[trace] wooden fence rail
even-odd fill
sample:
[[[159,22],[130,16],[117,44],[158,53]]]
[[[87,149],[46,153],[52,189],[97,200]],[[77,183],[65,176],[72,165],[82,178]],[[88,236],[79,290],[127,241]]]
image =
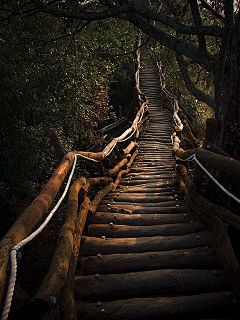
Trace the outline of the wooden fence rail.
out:
[[[81,177],[75,181],[70,189],[66,216],[66,220],[59,233],[56,250],[47,274],[44,279],[38,290],[29,302],[29,308],[35,312],[42,312],[49,307],[49,301],[50,297],[55,297],[59,298],[62,291],[70,293],[69,295],[63,294],[62,302],[66,309],[63,313],[65,319],[74,319],[69,316],[71,312],[71,306],[75,304],[73,290],[73,277],[75,272],[77,257],[80,245],[80,241],[88,212],[94,213],[98,204],[105,195],[112,190],[115,190],[122,176],[128,172],[128,167],[130,166],[137,154],[138,145],[136,141],[143,126],[148,117],[147,99],[143,93],[139,90],[139,78],[140,54],[138,51],[137,55],[138,67],[135,75],[137,95],[139,99],[139,109],[131,126],[118,137],[113,139],[101,152],[93,152],[75,151],[66,153],[61,162],[49,180],[45,185],[40,193],[26,209],[22,213],[7,233],[0,242],[0,305],[3,305],[6,289],[8,276],[6,272],[9,260],[9,253],[12,247],[19,242],[29,236],[41,221],[51,206],[73,163],[76,155],[81,161],[82,159],[92,161],[98,166],[98,172],[105,172],[106,176],[86,179]],[[128,140],[129,135],[132,139],[122,152],[123,157],[115,167],[109,170],[104,169],[101,162],[108,156],[118,143]],[[91,203],[87,195],[88,186],[98,184],[103,186]],[[81,190],[83,190],[84,195],[82,200],[79,204],[78,197]],[[115,177],[115,182],[111,181]]]
[[[183,117],[183,112],[178,108],[172,111],[175,118],[177,114],[178,124],[177,129],[172,136],[173,144],[172,152],[177,161],[176,168],[180,192],[184,193],[186,202],[189,208],[202,219],[207,221],[212,226],[215,236],[216,243],[218,248],[219,255],[228,278],[236,292],[240,295],[240,267],[235,255],[227,230],[225,225],[226,223],[240,230],[240,217],[229,210],[210,202],[197,192],[197,187],[193,180],[189,177],[186,160],[195,154],[198,160],[203,164],[228,173],[235,178],[240,178],[240,161],[230,157],[228,154],[209,142],[208,137],[205,138],[205,145],[212,150],[210,151],[199,147],[187,150],[183,150],[180,146],[181,141],[178,135],[185,128],[180,124],[187,118]],[[184,131],[184,139],[191,140],[197,143],[197,139],[193,135],[190,129]]]

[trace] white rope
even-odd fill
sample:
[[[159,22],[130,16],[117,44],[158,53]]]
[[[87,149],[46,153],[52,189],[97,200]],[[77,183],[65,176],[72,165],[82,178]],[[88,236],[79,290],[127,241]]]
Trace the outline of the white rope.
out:
[[[137,129],[137,125],[141,122],[144,112],[146,105],[144,105],[142,112],[142,113],[139,120],[136,124],[134,130],[129,137],[126,138],[122,140],[117,140],[117,142],[124,142],[131,138],[133,136]]]
[[[80,155],[82,154],[75,154],[74,156],[74,160],[71,172],[68,179],[66,186],[62,195],[43,223],[42,223],[40,227],[38,228],[31,234],[27,237],[15,245],[10,252],[11,270],[8,286],[5,303],[1,317],[1,320],[6,320],[10,311],[11,304],[14,291],[17,274],[17,251],[23,247],[25,245],[34,239],[47,225],[51,219],[54,214],[57,210],[65,197],[69,188],[73,174],[75,170],[77,158],[77,156],[80,156],[85,158],[87,157]]]
[[[234,200],[239,203],[240,203],[240,199],[231,193],[217,181],[207,169],[201,164],[197,158],[196,154],[195,153],[186,159],[184,159],[178,158],[182,161],[185,162],[190,160],[194,160],[198,165],[209,177],[222,191]],[[174,99],[174,113],[173,118],[176,125],[176,126],[180,127],[179,126],[175,117],[176,108],[175,105],[175,101],[176,97],[174,96],[169,95],[164,89],[162,83],[162,74],[161,76],[162,71],[161,66],[158,65],[160,64],[157,64],[158,66],[160,78],[160,81],[161,87],[164,93],[169,97]],[[174,135],[175,137],[174,133],[171,137],[172,145],[174,142]]]
[[[230,197],[236,201],[236,202],[240,203],[240,199],[235,196],[223,187],[211,174],[199,161],[196,156],[196,154],[194,154],[194,159],[195,161],[198,165],[210,178],[218,187]]]
[[[190,156],[186,159],[183,159],[178,157],[181,161],[185,162],[190,160],[194,160],[197,164],[209,177],[218,187],[230,197],[234,200],[240,204],[240,199],[236,197],[236,196],[231,193],[216,180],[213,176],[200,162],[197,158],[196,154],[194,152],[194,154]]]
[[[70,185],[72,177],[74,173],[78,155],[82,158],[96,162],[100,162],[102,160],[96,160],[88,157],[81,154],[74,154],[74,160],[71,172],[68,179],[66,186],[62,195],[55,206],[51,211],[45,220],[38,229],[37,229],[31,234],[29,236],[18,243],[11,249],[10,254],[11,269],[5,303],[1,316],[1,320],[7,320],[10,311],[15,285],[17,274],[17,254],[18,250],[34,239],[47,225],[56,211],[59,207],[66,195]],[[128,137],[123,140],[118,140],[116,139],[115,143],[111,149],[106,156],[107,157],[113,150],[118,142],[123,142],[131,138],[136,131],[138,125],[142,119],[146,105],[145,105],[142,112],[141,116],[139,120],[136,124],[135,128],[132,134]]]

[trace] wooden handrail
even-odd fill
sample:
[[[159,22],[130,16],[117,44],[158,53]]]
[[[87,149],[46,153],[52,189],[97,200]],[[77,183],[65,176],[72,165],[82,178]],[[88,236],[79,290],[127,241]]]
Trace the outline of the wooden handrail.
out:
[[[233,226],[240,229],[240,217],[234,214],[229,210],[223,208],[217,205],[211,203],[203,197],[198,193],[192,189],[188,188],[190,179],[188,175],[186,167],[183,165],[179,165],[178,170],[178,176],[180,187],[180,191],[184,192],[185,196],[186,202],[190,209],[195,213],[202,219],[207,220],[211,225],[214,231],[216,242],[218,248],[218,252],[222,262],[225,271],[231,283],[239,296],[240,294],[240,272],[239,274],[240,267],[233,250],[230,239],[227,232],[226,228],[223,222],[224,221]],[[187,176],[188,186],[185,182]]]
[[[235,177],[240,178],[240,161],[230,157],[210,151],[204,149],[199,147],[199,148],[187,150],[183,150],[179,145],[180,143],[180,139],[176,136],[172,139],[174,139],[173,148],[173,154],[181,160],[181,159],[185,160],[191,156],[191,155],[196,154],[197,157],[200,162],[210,165],[215,168],[221,170],[230,174],[234,176]]]
[[[1,306],[6,288],[6,273],[9,257],[9,252],[14,245],[29,236],[41,221],[52,204],[54,199],[60,188],[73,163],[75,155],[81,159],[97,161],[98,164],[107,157],[107,156],[117,144],[117,142],[125,141],[134,131],[136,140],[146,119],[141,116],[148,111],[147,106],[147,99],[143,93],[139,90],[139,79],[140,55],[138,51],[137,55],[138,67],[135,75],[136,83],[136,88],[138,95],[140,107],[130,128],[124,131],[119,137],[115,138],[100,152],[74,151],[66,153],[61,162],[38,196],[33,201],[22,213],[12,226],[10,229],[0,242],[0,304]],[[113,180],[109,177],[90,178],[82,188],[86,191],[91,183],[98,183],[102,184],[111,183],[104,190],[109,193],[117,184],[125,171],[118,175],[115,185],[109,180]],[[125,161],[128,168],[137,154],[136,150],[132,156],[126,157]],[[132,146],[137,148],[139,146],[135,143],[130,144],[127,148],[129,154],[133,149]],[[121,166],[119,166],[112,174],[117,175]],[[41,292],[40,291],[39,296],[43,297],[45,293]],[[49,268],[50,278],[53,273]],[[85,224],[85,218],[80,221]],[[78,228],[83,229],[84,225],[82,225]],[[62,281],[59,287],[62,288]],[[56,257],[58,257],[57,250],[56,252]],[[88,214],[84,210],[84,214]],[[44,282],[42,287],[45,287]],[[90,179],[99,179],[97,180],[92,180]],[[68,258],[69,249],[67,254]]]

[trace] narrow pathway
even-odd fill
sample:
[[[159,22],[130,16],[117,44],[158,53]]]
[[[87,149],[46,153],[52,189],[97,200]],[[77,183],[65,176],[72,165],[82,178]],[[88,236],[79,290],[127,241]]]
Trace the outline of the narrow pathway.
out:
[[[79,319],[86,320],[105,319],[120,320],[173,319],[183,316],[190,319],[225,317],[233,311],[235,299],[214,247],[214,235],[207,225],[188,212],[183,198],[175,188],[175,161],[171,154],[171,144],[172,120],[161,101],[158,74],[155,66],[148,61],[142,62],[146,64],[140,75],[141,89],[149,98],[150,120],[140,139],[140,152],[128,175],[122,179],[120,185],[115,193],[111,193],[103,200],[96,213],[91,217],[88,232],[81,249],[81,269],[82,275],[76,276],[75,283]]]

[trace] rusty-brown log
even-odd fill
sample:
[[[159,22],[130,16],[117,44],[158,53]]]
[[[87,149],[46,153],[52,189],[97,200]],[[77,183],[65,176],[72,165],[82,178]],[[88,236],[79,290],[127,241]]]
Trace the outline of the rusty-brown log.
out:
[[[73,162],[74,156],[74,152],[70,152],[65,155],[62,161],[42,190],[38,196],[34,200],[23,212],[4,237],[0,243],[0,305],[3,298],[5,286],[6,276],[6,269],[9,258],[9,252],[14,245],[22,240],[28,236],[36,227],[42,219],[44,215],[50,207],[53,201],[63,182],[65,177],[69,170]]]
[[[197,248],[173,250],[169,251],[157,252],[131,253],[119,254],[102,255],[100,260],[97,256],[82,257],[81,262],[81,269],[84,275],[95,274],[97,273],[101,275],[103,274],[118,273],[135,272],[151,270],[168,269],[182,269],[193,268],[197,269],[210,268],[221,268],[221,263],[217,251],[213,248],[209,248],[206,250],[202,247],[197,247]]]
[[[88,178],[88,180],[87,180],[90,184],[92,186],[100,184],[108,184],[112,182],[112,178],[110,177],[97,177],[95,178]]]
[[[240,295],[240,276],[239,272],[240,268],[237,260],[234,253],[231,242],[229,237],[225,226],[221,219],[213,215],[206,214],[205,210],[202,210],[201,204],[189,198],[187,202],[190,208],[195,212],[202,218],[209,221],[213,228],[215,236],[215,240],[217,245],[219,255],[221,259],[223,266],[228,278],[236,292]]]
[[[84,237],[84,243],[81,249],[82,255],[87,256],[92,255],[96,255],[99,253],[99,249],[101,246],[101,254],[133,253],[147,252],[166,251],[175,250],[185,248],[191,248],[209,246],[214,246],[214,233],[211,231],[204,231],[198,233],[198,237],[196,237],[196,234],[190,234],[179,236],[157,236],[153,237],[127,238],[115,238],[103,239],[95,237]]]
[[[74,279],[78,258],[81,240],[82,235],[86,220],[89,207],[89,202],[90,202],[87,196],[81,205],[78,213],[76,226],[74,231],[73,242],[73,248],[72,255],[67,277],[62,291],[61,300],[61,320],[76,320],[77,318],[76,303],[75,298]]]
[[[206,149],[210,151],[215,153],[220,154],[227,157],[231,157],[231,156],[220,148],[216,146],[206,139],[205,138],[204,144]]]
[[[77,302],[77,310],[79,319],[91,320],[100,318],[104,320],[119,320],[128,319],[130,314],[132,320],[161,319],[176,319],[180,316],[184,317],[187,316],[191,316],[191,319],[205,319],[211,317],[212,320],[217,316],[219,320],[224,314],[224,318],[229,316],[229,313],[235,312],[239,312],[239,303],[234,304],[236,300],[236,296],[234,292],[225,291],[221,292],[217,292],[185,296],[157,297],[141,298],[127,299],[108,302],[104,302],[101,308],[96,307],[96,303],[89,303]],[[103,315],[101,311],[102,308],[108,311]],[[206,307],[203,310],[202,306]]]
[[[174,156],[175,156],[179,158],[184,160],[188,158],[195,153],[195,149],[185,150],[181,149],[179,145],[181,141],[176,135],[174,135],[173,146],[172,152]]]
[[[185,184],[186,184],[189,191],[190,192],[194,192],[198,189],[197,188],[195,184],[190,178],[188,174],[187,170],[185,166],[181,164],[179,164],[177,168],[177,170],[178,170],[181,177]]]
[[[124,297],[126,299],[144,296],[169,295],[180,295],[197,294],[206,292],[230,290],[231,287],[223,270],[218,270],[219,277],[214,276],[212,270],[184,269],[158,269],[160,270],[145,271],[117,274],[112,274],[100,275],[99,279],[96,279],[93,275],[85,276],[79,276],[75,277],[75,284],[76,300],[93,300],[97,301],[101,299],[103,301],[110,300],[114,300]]]
[[[61,228],[59,234],[56,249],[54,255],[52,259],[51,264],[45,277],[38,290],[28,304],[29,308],[35,312],[43,312],[47,310],[49,306],[50,297],[53,296],[58,298],[60,294],[67,276],[73,247],[73,234],[75,229],[77,217],[78,203],[78,194],[80,189],[86,182],[85,178],[81,177],[74,183],[70,189],[68,201],[67,205],[66,218],[65,222]]]
[[[214,205],[208,202],[206,207],[206,200],[195,192],[190,195],[187,188],[185,184],[185,195],[186,201],[190,209],[197,214],[203,219],[208,221],[211,224],[214,231],[216,243],[218,248],[218,252],[222,262],[223,266],[228,278],[236,292],[240,295],[240,267],[234,253],[231,242],[224,224],[220,218],[216,216],[216,209],[219,210],[218,206]],[[184,185],[183,181],[180,182]],[[208,211],[205,209],[208,207]]]
[[[100,236],[105,236],[110,238],[114,237],[121,238],[137,237],[160,236],[176,236],[203,231],[207,229],[207,224],[200,221],[197,221],[193,223],[182,223],[157,225],[147,226],[137,226],[121,225],[115,224],[113,219],[113,225],[105,224],[93,224],[89,225],[88,230],[88,235],[93,237]]]
[[[176,156],[181,159],[187,159],[187,158],[195,153],[199,161],[203,163],[203,164],[207,164],[213,166],[213,167],[226,172],[229,173],[235,177],[240,178],[240,161],[236,160],[236,159],[219,154],[206,150],[202,148],[198,148],[189,150],[184,150],[179,147],[180,141],[180,139],[176,136],[174,136],[173,153]]]
[[[138,154],[139,151],[137,150],[139,149],[135,150],[130,159],[128,163],[127,164],[127,168],[129,168],[132,164],[134,160]]]
[[[90,205],[89,207],[89,211],[94,212],[95,212],[99,204],[106,195],[111,191],[112,191],[113,185],[112,181],[111,183],[106,186],[101,190],[97,193],[94,199]]]
[[[125,174],[129,173],[129,169],[125,169],[127,170],[123,170],[119,171],[116,179],[114,183],[114,186],[112,191],[114,192],[117,188],[123,175],[127,175]]]
[[[129,145],[124,149],[124,155],[129,154],[134,148],[138,148],[138,143],[133,141],[131,141]]]
[[[240,161],[236,160],[233,158],[218,154],[201,148],[197,148],[196,151],[196,155],[200,162],[211,165],[212,166],[218,169],[231,174],[232,176],[236,178],[240,178]]]
[[[129,159],[125,158],[121,160],[118,164],[113,167],[115,168],[113,168],[108,171],[108,175],[110,175],[110,176],[115,174],[123,167],[127,164],[128,160]]]

